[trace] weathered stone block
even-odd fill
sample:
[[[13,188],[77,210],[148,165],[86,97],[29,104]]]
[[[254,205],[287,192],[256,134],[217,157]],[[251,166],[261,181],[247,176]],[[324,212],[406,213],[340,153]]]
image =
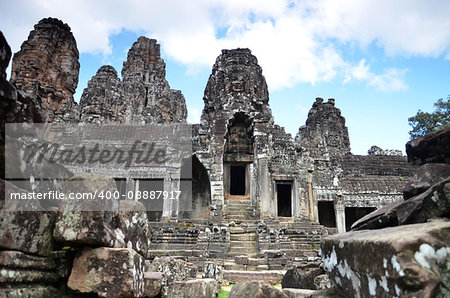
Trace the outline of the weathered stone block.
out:
[[[43,256],[49,255],[52,249],[52,229],[54,222],[54,216],[50,213],[43,210],[38,201],[30,200],[25,202],[21,201],[8,201],[9,206],[5,206],[5,196],[9,199],[10,193],[28,193],[26,190],[20,189],[6,181],[0,179],[0,247],[4,249],[17,250],[33,254],[37,254]],[[16,210],[22,210],[26,204],[26,210],[37,210],[35,211],[13,211]],[[5,208],[8,207],[9,212]]]
[[[450,164],[450,128],[440,130],[414,140],[410,141],[406,144],[406,152],[408,156],[408,162],[409,162],[415,165],[422,165],[428,163],[445,163]]]
[[[84,245],[118,247],[125,247],[124,236],[122,231],[115,232],[116,226],[117,211],[103,211],[106,210],[118,210],[111,204],[119,204],[113,200],[108,201],[98,200],[93,200],[86,202],[72,201],[66,202],[63,208],[63,212],[59,213],[53,233],[54,239],[58,242],[67,245]],[[95,175],[86,175],[76,176],[68,180],[65,193],[92,193],[104,191],[112,191],[116,190],[114,179]],[[87,210],[102,210],[100,211],[85,211]]]
[[[450,177],[429,188],[424,192],[415,197],[405,200],[400,200],[379,209],[369,214],[355,222],[352,226],[352,230],[375,229],[383,228],[392,226],[396,226],[400,224],[415,223],[425,222],[430,219],[445,216],[450,213]]]
[[[425,222],[429,219],[450,215],[450,176],[448,178],[432,186],[425,192],[413,198],[408,199],[397,207],[396,211],[396,215],[400,224]]]
[[[251,281],[253,282],[238,283],[233,286],[228,296],[230,298],[239,298],[243,297],[254,298],[260,297],[281,298],[288,298],[288,296],[278,289],[268,284],[261,282],[255,281]]]
[[[436,220],[428,223],[414,224],[376,230],[355,231],[329,236],[324,239],[321,246],[325,270],[332,281],[348,297],[366,297],[373,296],[380,297],[401,296],[410,295],[420,297],[448,296],[449,280],[448,262],[450,254],[450,221]]]
[[[143,297],[145,285],[144,276],[144,259],[132,249],[124,248],[110,248],[102,247],[100,248],[83,250],[80,255],[74,261],[73,267],[68,282],[68,287],[73,290],[83,293],[96,293],[101,297],[123,297],[127,296],[136,297]]]
[[[445,179],[450,176],[450,164],[429,163],[423,165],[417,169],[411,181],[407,183],[403,191],[405,201],[406,200],[420,194],[424,192],[433,185]]]
[[[202,278],[212,278],[220,282],[221,283],[223,279],[223,271],[224,265],[222,261],[206,261],[203,263]]]
[[[173,298],[177,297],[182,298],[199,297],[212,298],[216,297],[220,291],[220,286],[219,282],[214,279],[207,278],[209,279],[199,279],[184,281],[175,281],[169,289],[168,296],[169,298]]]
[[[123,241],[128,248],[132,248],[143,256],[147,258],[149,257],[149,250],[151,235],[150,228],[148,224],[148,220],[146,210],[142,203],[128,200],[120,200],[119,205],[120,210],[118,213],[118,227],[116,227],[115,232],[119,237],[123,237]],[[115,241],[115,247],[120,247],[122,241]]]
[[[145,281],[144,289],[144,293],[146,297],[159,297],[161,292],[162,286],[162,281],[163,277],[162,273],[158,272],[144,272],[144,283]]]
[[[236,256],[235,259],[236,264],[245,265],[249,264],[248,263],[248,258],[249,260],[248,256],[244,255],[240,255],[242,256]]]
[[[180,259],[176,259],[171,257],[156,257],[153,261],[148,267],[148,271],[156,272],[160,272],[163,274],[163,278],[162,282],[163,286],[163,294],[167,294],[168,287],[176,281],[184,281],[196,277],[197,271],[193,265],[186,262]]]
[[[287,271],[283,278],[281,283],[283,288],[295,288],[308,289],[315,290],[316,288],[314,283],[314,279],[318,276],[324,273],[323,269],[317,268],[302,269],[294,267]]]
[[[319,290],[331,288],[331,282],[327,274],[323,274],[316,276],[314,279],[314,284],[316,289]]]
[[[63,294],[52,286],[60,280],[65,277],[61,270],[59,270],[60,266],[64,261],[64,257],[60,254],[54,254],[50,257],[41,257],[27,254],[17,251],[10,251],[4,250],[0,252],[0,297],[59,297]]]

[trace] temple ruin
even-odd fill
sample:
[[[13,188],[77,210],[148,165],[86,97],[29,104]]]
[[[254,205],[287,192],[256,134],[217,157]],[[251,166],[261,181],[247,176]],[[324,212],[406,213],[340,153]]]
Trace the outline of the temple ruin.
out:
[[[404,156],[373,150],[368,156],[352,155],[348,131],[338,106],[339,100],[315,98],[305,124],[299,123],[299,132],[294,138],[276,123],[269,105],[269,93],[262,69],[249,49],[223,50],[217,58],[206,86],[203,99],[204,105],[200,124],[192,124],[192,207],[190,211],[179,210],[176,204],[164,204],[161,211],[149,211],[146,215],[148,248],[132,248],[148,260],[166,256],[176,257],[193,264],[198,271],[208,277],[214,277],[218,265],[224,279],[233,282],[244,279],[258,279],[258,271],[266,274],[264,278],[275,280],[280,279],[280,271],[294,264],[319,261],[319,246],[322,236],[348,231],[354,222],[372,211],[402,199],[404,186],[412,179],[413,169]],[[78,80],[78,52],[75,41],[69,27],[58,20],[49,18],[39,22],[12,61],[12,74],[10,84],[16,88],[22,101],[39,98],[38,108],[25,107],[11,117],[31,122],[38,118],[46,122],[129,124],[159,123],[163,124],[186,123],[187,107],[181,91],[171,89],[165,77],[165,63],[161,57],[159,44],[153,39],[141,37],[133,44],[123,65],[121,80],[112,66],[102,66],[84,89],[79,105],[72,99]],[[169,185],[181,187],[183,164],[157,173],[148,169],[139,172],[97,167],[67,168],[75,176],[87,173],[105,176],[114,179],[116,189],[121,193],[156,188],[164,191]],[[57,240],[66,245],[70,242],[61,234]],[[208,265],[215,268],[211,274]],[[247,276],[242,272],[255,272]]]

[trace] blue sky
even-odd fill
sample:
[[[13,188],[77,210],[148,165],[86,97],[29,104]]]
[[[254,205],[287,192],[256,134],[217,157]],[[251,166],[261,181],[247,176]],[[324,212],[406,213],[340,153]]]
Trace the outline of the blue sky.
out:
[[[172,88],[182,90],[187,102],[190,122],[198,122],[203,106],[203,92],[213,64],[221,49],[227,48],[248,47],[258,59],[269,87],[271,108],[276,122],[294,136],[300,126],[305,123],[308,111],[316,97],[335,98],[349,129],[352,152],[356,154],[366,154],[371,145],[377,145],[385,149],[404,149],[410,128],[407,119],[419,110],[432,111],[434,102],[450,95],[450,1],[378,0],[325,0],[309,1],[279,0],[201,0],[191,1],[177,0],[155,1],[82,0],[76,1],[46,0],[26,0],[8,1],[0,0],[0,26],[14,52],[18,51],[21,43],[26,39],[34,24],[44,17],[57,17],[69,24],[76,39],[80,53],[80,81],[74,98],[78,101],[88,81],[103,64],[112,64],[120,74],[127,51],[140,35],[156,38],[161,45],[162,55],[166,63],[166,77]]]

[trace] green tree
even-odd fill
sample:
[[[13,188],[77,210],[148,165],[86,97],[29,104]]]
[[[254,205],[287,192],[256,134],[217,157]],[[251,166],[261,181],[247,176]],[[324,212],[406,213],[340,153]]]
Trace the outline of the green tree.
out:
[[[415,116],[408,118],[409,124],[413,129],[409,132],[411,140],[412,140],[430,133],[444,128],[450,127],[450,94],[446,100],[441,98],[434,105],[436,109],[433,113],[423,112],[420,109]]]

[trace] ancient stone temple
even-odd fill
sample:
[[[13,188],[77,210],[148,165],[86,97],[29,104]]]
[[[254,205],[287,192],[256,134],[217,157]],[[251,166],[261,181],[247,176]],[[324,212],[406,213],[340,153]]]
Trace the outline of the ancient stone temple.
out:
[[[367,156],[352,155],[344,114],[337,108],[339,101],[316,98],[306,120],[294,138],[275,122],[269,104],[269,93],[262,69],[249,49],[224,50],[217,58],[204,91],[204,106],[200,123],[192,125],[191,169],[182,162],[167,163],[157,168],[142,166],[138,168],[101,167],[94,164],[81,167],[63,163],[50,170],[60,173],[71,182],[80,181],[70,187],[62,182],[50,182],[63,191],[75,188],[88,191],[94,190],[90,179],[101,183],[102,187],[123,193],[157,189],[162,191],[175,188],[182,191],[185,171],[189,171],[192,193],[189,209],[182,209],[176,204],[161,203],[156,210],[145,210],[140,202],[119,202],[131,211],[122,212],[40,213],[33,220],[45,235],[41,237],[36,229],[20,220],[21,212],[6,216],[1,223],[0,241],[3,251],[0,255],[0,266],[9,269],[16,280],[9,285],[0,279],[0,293],[30,293],[29,280],[33,281],[32,290],[43,295],[59,293],[95,293],[101,296],[157,296],[162,287],[164,293],[178,293],[199,287],[215,293],[218,283],[257,280],[275,283],[281,280],[287,269],[300,268],[309,281],[304,287],[315,288],[315,277],[323,275],[319,254],[320,241],[324,236],[349,231],[354,223],[371,212],[403,200],[403,189],[413,176],[413,167],[408,164],[405,156],[373,147]],[[187,108],[181,91],[171,89],[165,77],[165,63],[161,57],[159,44],[153,39],[141,37],[133,44],[121,71],[122,79],[112,66],[103,65],[91,79],[83,92],[79,105],[72,98],[77,85],[79,65],[76,43],[68,25],[50,17],[39,22],[13,59],[11,82],[6,81],[4,73],[9,61],[8,55],[1,62],[1,103],[5,111],[2,120],[2,133],[6,122],[54,122],[90,124],[134,124],[186,124]],[[39,189],[39,182],[26,175],[33,165],[26,165],[16,171],[23,173],[27,191]],[[34,280],[22,272],[34,267],[44,261],[43,273]],[[123,277],[130,283],[112,282],[123,266],[131,271]],[[10,261],[16,255],[34,260],[19,266]],[[2,187],[19,188],[12,181],[2,181]],[[65,269],[53,276],[48,274],[58,266]],[[128,132],[117,129],[114,133],[117,139]],[[0,34],[1,45],[8,54],[6,42]],[[23,232],[25,238],[12,236]],[[203,280],[186,281],[201,276]],[[26,237],[32,245],[23,243]]]

